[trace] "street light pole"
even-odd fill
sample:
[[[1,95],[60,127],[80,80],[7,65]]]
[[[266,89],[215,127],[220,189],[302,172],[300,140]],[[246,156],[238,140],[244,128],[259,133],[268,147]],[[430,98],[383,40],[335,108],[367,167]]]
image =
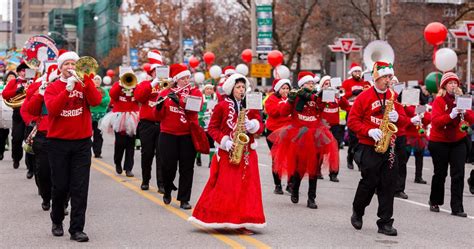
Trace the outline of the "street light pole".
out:
[[[184,58],[183,49],[183,39],[182,22],[182,4],[181,0],[179,2],[179,38],[179,50],[178,54],[179,58],[178,60],[181,64],[183,61],[183,56]]]
[[[131,64],[130,47],[130,30],[128,25],[124,26],[126,29],[127,36],[126,38],[127,60],[127,66],[130,66]]]
[[[385,40],[385,14],[386,4],[385,0],[381,0],[381,8],[380,12],[381,18],[380,37],[381,40]]]

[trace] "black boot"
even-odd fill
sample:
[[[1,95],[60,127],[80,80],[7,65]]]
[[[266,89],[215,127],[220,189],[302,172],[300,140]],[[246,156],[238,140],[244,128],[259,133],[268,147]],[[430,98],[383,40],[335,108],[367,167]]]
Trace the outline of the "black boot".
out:
[[[330,181],[335,182],[339,182],[339,179],[338,179],[336,174],[334,173],[330,173],[329,178],[330,176]]]
[[[418,177],[416,178],[415,178],[414,182],[420,184],[427,184],[427,183],[422,177]]]
[[[402,191],[395,193],[395,196],[393,197],[404,199],[408,199],[408,195]]]
[[[311,198],[307,200],[307,207],[311,209],[317,209],[318,207],[316,203],[315,204],[315,199],[311,199]]]
[[[121,175],[123,171],[121,166],[119,165],[114,166],[116,167],[116,173],[120,175],[120,173]]]
[[[385,224],[378,227],[378,233],[381,233],[390,236],[397,236],[397,230],[390,224]]]
[[[160,194],[164,194],[165,192],[164,185],[162,184],[158,184],[158,191],[156,191]]]
[[[147,181],[143,181],[141,185],[141,190],[148,190],[149,188],[149,183]]]
[[[191,209],[192,207],[189,203],[188,201],[181,201],[180,208],[183,209],[188,210],[186,209]]]
[[[171,193],[165,193],[163,196],[163,202],[167,205],[169,205],[171,202]]]
[[[347,167],[350,169],[354,169],[354,166],[352,162],[347,162]]]
[[[76,232],[74,233],[70,236],[70,240],[73,240],[79,242],[85,242],[89,241],[89,238],[86,233],[82,232]]]
[[[63,226],[62,224],[54,224],[53,222],[52,227],[52,234],[55,236],[63,236],[64,233]]]
[[[276,185],[274,190],[274,194],[281,195],[285,194],[284,193],[282,189],[282,186],[280,185]]]
[[[201,157],[199,156],[197,157],[196,158],[196,165],[200,167],[202,166]]]
[[[50,202],[48,201],[43,201],[41,205],[42,209],[45,211],[49,211],[50,209]]]
[[[467,182],[468,184],[470,193],[474,195],[474,180],[471,176],[470,178],[468,178]]]
[[[351,223],[354,228],[358,230],[360,230],[362,228],[363,222],[362,216],[359,216],[354,210],[353,213],[351,217]]]

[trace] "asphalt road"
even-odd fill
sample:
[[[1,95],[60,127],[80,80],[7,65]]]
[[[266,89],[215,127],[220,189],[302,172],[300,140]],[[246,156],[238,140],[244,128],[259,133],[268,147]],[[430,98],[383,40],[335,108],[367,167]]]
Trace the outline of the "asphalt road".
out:
[[[51,224],[48,212],[42,211],[40,199],[33,179],[26,179],[26,168],[22,159],[20,169],[13,169],[10,151],[5,152],[5,159],[0,162],[0,248],[66,248],[75,247],[112,248],[212,248],[234,247],[315,248],[341,247],[454,248],[474,248],[474,195],[468,193],[467,183],[464,190],[464,208],[470,217],[461,218],[450,215],[449,200],[449,176],[446,183],[446,203],[439,214],[430,212],[427,205],[433,166],[430,157],[425,158],[423,175],[428,185],[414,184],[414,157],[409,160],[406,192],[409,196],[408,200],[396,199],[394,210],[395,226],[398,230],[398,237],[389,237],[377,233],[376,218],[377,201],[376,196],[366,211],[363,230],[357,231],[350,225],[351,205],[360,174],[357,170],[349,170],[344,163],[347,147],[341,151],[342,165],[338,183],[329,182],[326,171],[324,180],[319,180],[316,201],[319,207],[316,211],[306,208],[307,181],[303,181],[299,204],[291,204],[289,195],[273,195],[273,184],[268,149],[264,140],[259,141],[259,158],[264,207],[267,221],[267,227],[250,236],[237,233],[231,230],[212,231],[201,228],[186,221],[192,212],[179,209],[179,204],[175,199],[170,206],[165,206],[162,201],[162,196],[156,192],[155,179],[151,180],[152,188],[148,191],[141,191],[139,187],[141,182],[140,152],[136,150],[135,157],[134,179],[116,175],[113,166],[113,137],[107,135],[104,146],[103,159],[99,160],[93,159],[92,163],[89,196],[85,232],[90,236],[90,242],[82,244],[70,241],[67,232],[64,237],[53,237],[50,232]],[[196,203],[210,173],[208,167],[195,167],[193,191],[191,204]],[[64,221],[66,232],[70,221],[68,215]],[[466,176],[474,166],[469,164],[466,168]],[[203,155],[203,165],[207,165],[207,156]]]

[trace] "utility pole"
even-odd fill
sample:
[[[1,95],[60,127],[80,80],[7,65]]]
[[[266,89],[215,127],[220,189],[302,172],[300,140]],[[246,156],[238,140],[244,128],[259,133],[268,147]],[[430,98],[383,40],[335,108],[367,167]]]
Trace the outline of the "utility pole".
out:
[[[130,27],[127,25],[125,26],[127,35],[126,37],[127,51],[127,66],[130,66],[131,65],[130,48]]]
[[[251,24],[251,45],[253,59],[252,57],[252,63],[256,63],[256,44],[257,40],[256,25],[256,7],[255,0],[251,0],[250,3],[251,10],[250,14]]]
[[[381,2],[381,8],[380,13],[381,19],[380,34],[380,39],[382,40],[386,40],[385,37],[385,19],[386,5],[386,1],[384,0],[380,0]]]
[[[181,64],[183,61],[183,56],[184,58],[183,49],[183,39],[182,22],[182,4],[181,0],[179,2],[179,50],[178,54],[179,56],[179,60],[178,60]]]

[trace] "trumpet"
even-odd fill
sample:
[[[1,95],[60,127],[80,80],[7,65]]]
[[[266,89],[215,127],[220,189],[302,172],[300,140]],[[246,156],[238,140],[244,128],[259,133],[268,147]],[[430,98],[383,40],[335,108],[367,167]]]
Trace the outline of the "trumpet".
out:
[[[132,72],[129,72],[124,74],[120,77],[120,81],[123,87],[127,89],[132,89],[136,87],[137,83],[137,79],[136,75]]]
[[[159,79],[159,86],[161,90],[169,88],[172,86],[172,82],[173,82],[171,78],[161,78],[163,79]]]
[[[81,78],[77,75],[76,71],[72,70],[69,70],[70,74],[75,78],[76,78],[77,81],[81,83],[82,87],[85,87],[85,85]]]
[[[168,100],[168,96],[165,96],[164,98],[149,106],[154,107],[155,107],[155,106],[160,104],[166,100],[167,98]],[[185,89],[191,85],[191,83],[188,83],[188,84],[174,91],[174,93],[177,93]]]
[[[93,57],[87,56],[82,56],[76,63],[76,70],[70,70],[70,73],[81,83],[82,87],[86,87],[83,81],[85,75],[88,75],[92,73],[95,74],[93,75],[97,74],[99,67],[98,63]]]

